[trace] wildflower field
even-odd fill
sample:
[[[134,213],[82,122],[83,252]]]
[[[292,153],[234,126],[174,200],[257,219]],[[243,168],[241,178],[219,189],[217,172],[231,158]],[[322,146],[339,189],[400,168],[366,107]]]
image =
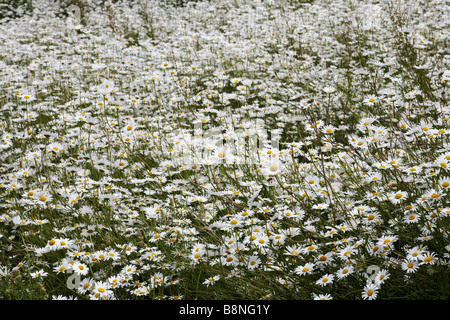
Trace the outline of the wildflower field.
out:
[[[450,97],[449,2],[445,0],[362,1],[350,0],[280,0],[142,1],[32,0],[12,9],[10,4],[1,4],[0,30],[0,300],[48,299],[109,300],[225,300],[373,300],[450,299]]]

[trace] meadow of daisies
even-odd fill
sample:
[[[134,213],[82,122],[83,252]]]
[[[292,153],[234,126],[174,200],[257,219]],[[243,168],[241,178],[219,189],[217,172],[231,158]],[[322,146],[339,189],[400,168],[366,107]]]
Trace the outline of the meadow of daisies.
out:
[[[164,1],[68,1],[34,0],[18,17],[4,17],[0,23],[0,299],[148,299],[251,300],[328,299],[340,300],[449,299],[450,223],[450,109],[449,94],[450,70],[448,1],[408,0],[401,1],[255,0],[174,2]]]

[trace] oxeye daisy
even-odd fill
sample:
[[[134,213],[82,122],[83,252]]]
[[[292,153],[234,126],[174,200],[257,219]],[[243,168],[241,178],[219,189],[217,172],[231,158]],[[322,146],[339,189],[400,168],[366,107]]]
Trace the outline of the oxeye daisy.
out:
[[[283,245],[285,243],[286,237],[285,235],[281,234],[273,234],[275,235],[271,235],[270,239],[272,240],[272,244],[279,246]]]
[[[374,284],[370,283],[365,286],[362,293],[362,298],[365,300],[372,300],[376,299],[378,292],[379,288],[377,284]]]
[[[203,283],[204,284],[207,286],[209,286],[215,284],[215,282],[216,282],[220,279],[220,275],[215,275],[217,276],[214,276],[205,280]]]
[[[333,300],[333,297],[329,294],[313,294],[313,300]]]
[[[407,258],[413,260],[422,260],[424,251],[419,247],[417,246],[407,250]]]
[[[232,254],[230,254],[226,256],[221,258],[222,262],[223,265],[230,266],[234,266],[238,264],[239,263],[239,259],[234,255]]]
[[[337,90],[333,87],[327,86],[323,88],[323,91],[326,93],[330,94],[335,92]]]
[[[436,201],[440,199],[443,194],[443,192],[439,190],[434,189],[430,189],[421,197],[424,198],[428,201]]]
[[[364,215],[364,216],[367,222],[367,223],[372,224],[377,224],[381,223],[380,215],[377,213],[375,212],[371,213],[373,212]]]
[[[113,164],[113,166],[119,169],[123,169],[127,167],[128,165],[128,161],[124,159],[120,159],[116,160]]]
[[[420,174],[422,171],[422,167],[420,166],[413,166],[403,170],[405,172],[411,174]]]
[[[375,284],[377,284],[379,286],[385,282],[390,276],[389,270],[383,269],[376,274],[375,279]]]
[[[252,270],[260,266],[261,262],[260,258],[257,256],[252,256],[248,258],[247,268],[250,270]]]
[[[302,253],[302,248],[301,248],[297,246],[287,246],[286,249],[285,255],[296,256]]]
[[[305,265],[299,266],[295,268],[295,273],[300,274],[298,275],[302,275],[311,274],[314,270],[314,264],[312,263],[306,263]]]
[[[362,118],[357,126],[361,131],[366,131],[376,119],[375,118],[371,118],[365,117],[367,118]]]
[[[35,100],[35,99],[34,95],[33,95],[29,93],[24,93],[26,94],[23,94],[21,98],[22,100],[22,101],[26,102],[30,102],[34,100]]]
[[[227,163],[232,156],[233,156],[231,152],[228,148],[224,147],[219,147],[215,149],[214,150],[212,154],[213,159],[217,160],[220,163]]]
[[[107,253],[107,252],[103,250],[100,250],[96,252],[95,253],[92,257],[92,259],[95,259],[95,261],[105,261],[110,259],[110,257]]]
[[[79,262],[75,262],[72,267],[73,271],[77,274],[82,275],[86,275],[89,271],[89,270],[88,266],[83,263]]]
[[[441,155],[443,156],[437,157],[439,158],[435,160],[434,165],[436,167],[441,168],[439,169],[449,170],[450,168],[450,157],[446,155]]]
[[[269,161],[264,167],[262,172],[265,176],[272,177],[281,173],[282,171],[282,165],[281,161]]]
[[[403,221],[407,223],[407,224],[418,223],[420,218],[419,214],[418,214],[414,212],[409,212],[411,213],[406,213],[403,218]]]
[[[309,244],[311,245],[308,245],[302,249],[302,252],[307,254],[310,253],[315,252],[318,248],[318,246],[314,244]]]
[[[322,127],[321,130],[323,133],[329,134],[333,134],[336,131],[336,127],[332,126],[333,125],[329,125]]]
[[[354,267],[350,265],[349,266],[343,267],[339,269],[336,273],[336,276],[339,278],[337,279],[342,279],[346,277],[354,272]]]
[[[355,248],[353,246],[349,245],[343,248],[337,253],[340,258],[344,260],[345,260],[349,259],[351,255],[355,252]]]
[[[423,264],[430,265],[435,264],[437,261],[436,254],[433,252],[432,252],[426,251],[428,252],[424,252],[420,261],[420,264],[423,265]]]
[[[78,300],[78,298],[77,297],[69,296],[68,297],[61,295],[53,295],[52,298],[52,300]]]
[[[120,259],[120,254],[117,250],[111,249],[107,251],[107,256],[114,261],[116,261]]]
[[[388,198],[392,203],[397,204],[405,200],[407,200],[406,199],[408,195],[406,192],[402,191],[396,191],[398,192],[394,192],[388,195]]]
[[[43,190],[39,191],[33,192],[33,198],[35,199],[35,203],[40,204],[38,205],[46,206],[47,204],[53,200],[53,198],[51,194],[47,191],[46,190]]]
[[[317,266],[324,266],[329,264],[332,263],[333,257],[333,252],[328,252],[324,254],[319,254],[316,262]]]
[[[67,239],[59,239],[58,242],[59,242],[58,247],[62,249],[71,247],[73,243],[73,240]]]
[[[438,184],[439,182],[439,186],[444,190],[450,190],[450,178],[444,177],[442,178],[440,178]]]
[[[59,273],[65,273],[71,268],[68,268],[64,265],[58,265],[54,267],[53,270],[55,272],[58,274]]]
[[[93,289],[93,286],[95,282],[93,279],[89,278],[85,278],[80,281],[79,286],[75,289],[81,294],[85,294],[91,289]]]
[[[419,262],[416,260],[405,259],[401,264],[402,269],[408,273],[412,273],[416,272],[419,266]]]
[[[11,147],[12,147],[13,143],[12,140],[8,139],[2,139],[4,140],[0,140],[0,149],[7,149]]]
[[[238,216],[239,217],[232,217],[228,223],[229,223],[230,227],[234,228],[238,228],[241,227],[244,221],[242,217]]]
[[[320,203],[322,204],[316,204],[312,206],[312,209],[323,210],[327,209],[329,205],[330,204],[324,203]]]
[[[113,293],[111,289],[111,285],[109,282],[95,281],[93,285],[93,289],[91,294],[91,298],[96,299],[108,299]]]
[[[251,243],[258,247],[265,247],[269,245],[270,244],[270,240],[268,236],[266,234],[260,233],[254,236],[257,238]]]
[[[333,283],[334,277],[334,275],[332,274],[326,274],[323,276],[315,282],[317,285],[322,286],[326,286],[332,283]]]
[[[365,98],[363,102],[368,105],[371,106],[373,105],[378,101],[378,97],[375,95],[368,95],[367,98]]]
[[[392,244],[398,240],[398,237],[394,235],[387,235],[380,238],[379,237],[378,244],[380,246],[389,246],[394,245]]]
[[[350,141],[350,142],[355,148],[362,149],[366,149],[368,146],[369,139],[367,138],[355,137],[355,138]]]
[[[41,270],[34,272],[30,273],[31,277],[34,278],[42,278],[48,275],[48,273],[43,270]]]

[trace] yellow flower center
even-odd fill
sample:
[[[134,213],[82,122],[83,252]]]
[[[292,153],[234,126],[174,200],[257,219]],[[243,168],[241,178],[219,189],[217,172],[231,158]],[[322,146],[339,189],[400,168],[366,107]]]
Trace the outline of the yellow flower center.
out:
[[[219,152],[218,157],[222,159],[223,158],[225,157],[225,153],[223,152]]]

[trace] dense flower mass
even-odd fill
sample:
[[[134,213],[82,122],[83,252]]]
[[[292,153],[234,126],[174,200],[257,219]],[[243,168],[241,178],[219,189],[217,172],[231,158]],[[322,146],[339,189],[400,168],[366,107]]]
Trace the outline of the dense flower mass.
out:
[[[450,93],[449,18],[445,1],[410,0],[398,1],[257,0],[172,2],[164,1],[68,1],[34,0],[25,15],[0,19],[0,228],[0,297],[4,299],[338,299],[449,299],[450,223]]]

